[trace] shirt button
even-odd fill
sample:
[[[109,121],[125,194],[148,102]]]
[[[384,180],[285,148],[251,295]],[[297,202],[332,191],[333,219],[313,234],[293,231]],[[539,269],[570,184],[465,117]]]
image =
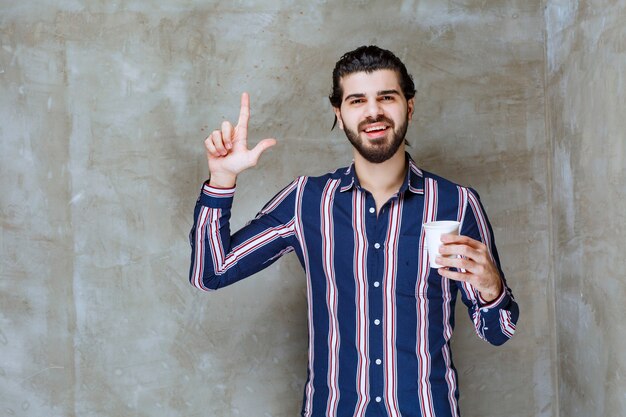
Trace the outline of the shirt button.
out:
[[[376,363],[377,365],[381,365],[382,362],[381,359],[376,359]]]
[[[379,319],[375,319],[374,322],[375,325],[379,325],[380,324],[380,320]]]
[[[485,312],[488,312],[489,310],[489,308],[483,308],[484,313]]]
[[[377,281],[373,283],[374,287],[379,287],[380,283]]]
[[[380,403],[382,400],[383,399],[379,396],[375,398],[375,401],[378,403]]]
[[[373,207],[372,206],[369,210],[369,212],[373,214],[374,212],[375,214],[375,208]]]
[[[374,245],[375,249],[378,249],[382,246],[378,243],[375,243]]]

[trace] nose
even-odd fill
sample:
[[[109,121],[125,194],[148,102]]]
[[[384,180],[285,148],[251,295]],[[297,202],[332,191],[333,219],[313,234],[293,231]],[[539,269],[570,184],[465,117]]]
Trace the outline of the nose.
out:
[[[383,114],[383,109],[381,105],[378,101],[379,100],[369,100],[366,109],[366,117],[374,119]]]

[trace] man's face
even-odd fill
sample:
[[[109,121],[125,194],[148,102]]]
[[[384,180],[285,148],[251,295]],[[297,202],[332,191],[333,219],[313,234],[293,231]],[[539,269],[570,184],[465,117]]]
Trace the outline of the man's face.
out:
[[[385,69],[369,73],[363,72],[358,72],[347,75],[340,80],[343,91],[341,106],[334,109],[340,126],[356,150],[363,158],[372,163],[381,163],[391,158],[403,145],[408,125],[413,113],[414,99],[406,100],[400,86],[398,75],[395,71]]]

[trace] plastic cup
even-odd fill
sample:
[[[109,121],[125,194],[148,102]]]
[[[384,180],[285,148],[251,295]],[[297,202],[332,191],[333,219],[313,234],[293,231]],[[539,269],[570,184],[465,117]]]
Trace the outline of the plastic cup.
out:
[[[434,221],[423,224],[425,232],[426,243],[429,257],[429,263],[431,268],[439,268],[443,266],[436,263],[436,257],[440,255],[439,248],[442,244],[441,239],[441,234],[449,234],[458,235],[459,233],[460,222],[456,221]]]

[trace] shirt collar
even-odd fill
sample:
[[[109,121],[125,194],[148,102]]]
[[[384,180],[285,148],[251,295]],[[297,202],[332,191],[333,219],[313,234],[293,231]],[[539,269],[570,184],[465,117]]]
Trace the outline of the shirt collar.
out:
[[[422,169],[419,169],[409,154],[405,153],[408,166],[407,175],[400,189],[400,193],[404,193],[407,190],[415,194],[424,194],[424,181]],[[355,172],[354,161],[352,161],[351,165],[345,169],[341,175],[340,184],[340,192],[344,192],[356,187],[356,188],[360,188],[359,182]]]

